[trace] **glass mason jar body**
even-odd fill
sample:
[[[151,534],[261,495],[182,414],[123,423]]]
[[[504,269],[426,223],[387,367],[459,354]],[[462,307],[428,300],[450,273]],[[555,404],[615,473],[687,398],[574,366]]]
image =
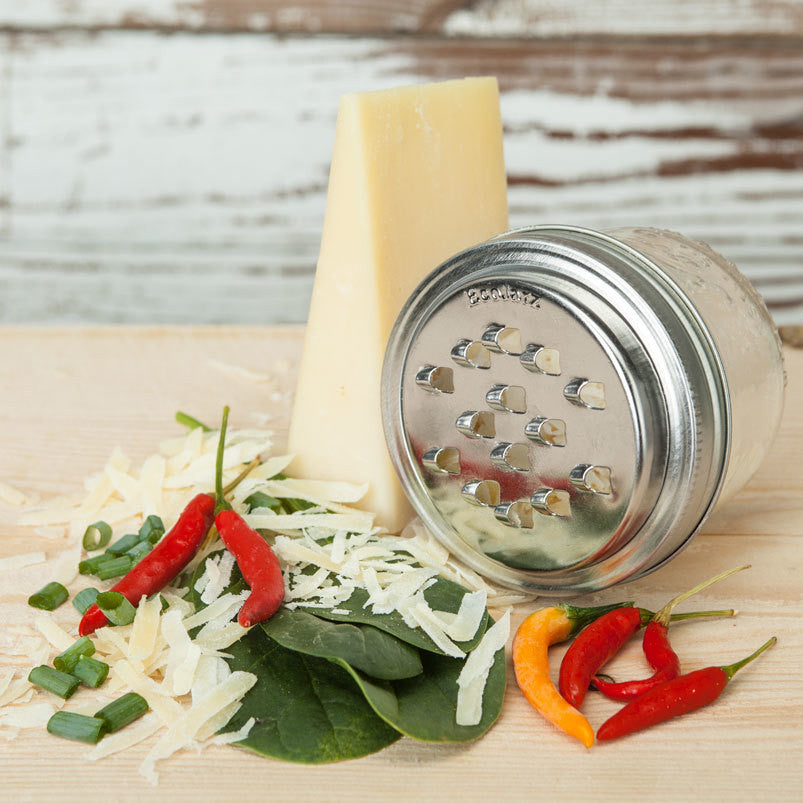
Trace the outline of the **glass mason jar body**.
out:
[[[761,299],[731,263],[704,245],[671,232],[645,228],[625,228],[603,233],[565,226],[541,226],[511,231],[450,258],[421,283],[400,313],[387,348],[383,379],[383,407],[389,451],[407,493],[422,520],[455,554],[497,583],[555,594],[592,591],[645,574],[672,557],[701,526],[717,502],[737,493],[760,464],[778,427],[783,400],[784,376],[777,332]]]

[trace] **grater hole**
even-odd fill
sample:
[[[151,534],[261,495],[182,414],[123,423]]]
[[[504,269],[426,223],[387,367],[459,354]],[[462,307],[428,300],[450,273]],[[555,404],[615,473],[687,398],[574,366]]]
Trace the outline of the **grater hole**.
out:
[[[538,443],[551,446],[562,447],[566,446],[566,426],[564,421],[560,419],[543,418],[539,417],[531,420],[525,427],[525,433],[528,438]]]
[[[458,449],[453,447],[434,447],[426,452],[422,458],[423,464],[429,469],[438,473],[459,474],[461,469],[460,464],[460,454]]]
[[[468,437],[475,438],[495,438],[495,418],[493,413],[486,411],[465,411],[456,421],[456,426],[459,431]]]
[[[565,518],[571,517],[570,496],[568,492],[560,489],[542,488],[534,492],[530,500],[533,507],[541,514]]]
[[[523,351],[521,333],[519,329],[496,323],[490,323],[482,336],[482,341],[490,350],[501,353],[519,356]]]
[[[495,507],[500,504],[500,486],[498,482],[493,480],[476,480],[466,484],[462,489],[462,493],[465,499],[473,504],[482,506]]]
[[[527,405],[526,398],[526,392],[523,387],[514,385],[495,385],[486,393],[486,400],[489,406],[495,409],[521,414],[525,413]]]
[[[505,470],[512,471],[526,472],[530,470],[531,466],[529,448],[527,444],[523,443],[513,443],[503,442],[498,444],[492,451],[490,455],[491,461],[498,467]]]
[[[611,468],[604,466],[598,466],[586,464],[581,464],[572,469],[570,476],[570,481],[581,490],[601,495],[608,495],[612,493],[612,479]]]
[[[465,339],[459,341],[451,351],[452,359],[460,365],[482,369],[489,369],[491,366],[491,353],[487,347],[482,342]]]
[[[416,375],[416,384],[431,392],[442,393],[454,393],[453,369],[448,367],[438,367],[430,365],[425,365],[419,369]]]
[[[601,410],[606,408],[605,388],[603,382],[591,381],[584,379],[575,379],[564,388],[564,396],[570,401],[574,403],[585,407],[589,409]]]
[[[538,373],[554,376],[560,375],[561,371],[560,366],[560,355],[557,349],[545,347],[537,344],[530,344],[520,357],[520,362],[527,370]]]
[[[526,500],[518,500],[513,502],[508,503],[497,506],[494,511],[495,517],[500,521],[509,526],[519,528],[533,528],[533,506]]]

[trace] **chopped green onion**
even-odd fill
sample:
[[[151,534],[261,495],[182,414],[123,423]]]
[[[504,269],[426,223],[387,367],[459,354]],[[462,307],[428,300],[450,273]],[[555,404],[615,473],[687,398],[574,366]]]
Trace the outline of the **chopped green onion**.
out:
[[[112,535],[112,529],[110,525],[104,521],[97,521],[86,528],[83,538],[83,548],[87,551],[94,551],[103,548],[110,542]]]
[[[144,537],[138,533],[134,534],[126,534],[109,546],[106,550],[106,555],[117,556],[125,554],[133,547],[142,541]]]
[[[153,514],[148,516],[139,530],[139,534],[153,544],[157,543],[165,532],[165,527],[162,520],[159,516]]]
[[[140,695],[134,692],[130,692],[108,704],[93,716],[104,722],[109,733],[113,733],[145,714],[149,708],[147,701]]]
[[[94,604],[99,591],[93,587],[88,587],[79,592],[75,596],[71,601],[74,606],[82,616]]]
[[[104,553],[103,553],[79,562],[78,567],[80,573],[86,575],[92,575],[97,574],[100,567],[114,559],[114,556]]]
[[[129,624],[133,621],[136,612],[134,607],[121,592],[110,591],[99,594],[96,600],[97,605],[113,625],[125,625]]]
[[[257,491],[249,496],[245,501],[250,509],[259,508],[269,508],[277,512],[281,509],[281,501],[261,491]]]
[[[72,671],[72,674],[80,680],[85,685],[92,688],[97,688],[103,684],[107,677],[109,672],[109,665],[92,657],[82,656]]]
[[[79,685],[79,679],[69,674],[65,673],[46,665],[40,665],[31,670],[28,676],[29,682],[64,699],[71,697]]]
[[[105,735],[105,722],[92,717],[65,711],[57,711],[50,719],[47,724],[47,729],[49,733],[63,738],[95,745]]]
[[[58,670],[70,674],[82,656],[90,656],[94,654],[95,650],[95,646],[88,636],[84,636],[76,641],[68,648],[54,658],[53,663],[54,667]]]
[[[131,560],[128,556],[124,555],[119,557],[109,560],[98,568],[96,573],[99,580],[106,580],[126,574],[131,569],[133,564]]]
[[[132,561],[135,564],[153,549],[152,544],[146,539],[133,546],[126,554]]]
[[[29,597],[28,602],[29,606],[45,610],[51,611],[56,609],[68,599],[69,595],[67,589],[60,583],[54,581],[48,583],[41,589]]]
[[[199,427],[205,432],[211,432],[211,428],[201,422],[188,414],[180,411],[175,412],[175,419],[177,423],[187,427],[191,430],[195,429]]]

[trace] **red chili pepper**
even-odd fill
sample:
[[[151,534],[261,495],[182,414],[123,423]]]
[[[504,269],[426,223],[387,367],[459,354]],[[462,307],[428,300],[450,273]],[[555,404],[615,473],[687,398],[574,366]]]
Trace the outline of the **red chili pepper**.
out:
[[[704,707],[717,699],[737,671],[775,643],[777,639],[773,637],[750,656],[729,666],[710,667],[680,676],[648,691],[643,695],[627,704],[601,726],[596,737],[601,741],[614,739]]]
[[[241,573],[252,591],[239,612],[238,621],[244,628],[267,620],[278,610],[284,598],[284,581],[279,561],[272,549],[261,534],[248,526],[239,514],[232,510],[223,510],[217,516],[215,522],[218,531],[226,547],[234,556]]]
[[[582,703],[592,678],[600,668],[618,652],[624,644],[642,625],[643,612],[640,608],[618,608],[601,617],[582,631],[573,642],[565,654],[560,668],[559,679],[559,690],[564,699],[577,709]],[[647,622],[652,615],[648,613]]]
[[[241,574],[252,591],[238,614],[238,622],[245,628],[267,620],[278,610],[284,598],[284,580],[278,559],[270,546],[259,532],[249,527],[239,514],[232,510],[224,498],[222,483],[222,466],[223,448],[228,419],[229,408],[224,406],[216,468],[217,513],[215,523],[218,532],[226,547],[235,558]]]
[[[594,684],[601,693],[610,698],[621,701],[633,700],[655,687],[680,675],[680,660],[669,642],[668,629],[672,610],[676,605],[714,583],[748,567],[743,566],[720,574],[675,597],[655,614],[645,629],[643,640],[643,652],[654,673],[651,677],[639,680],[616,683],[595,677]],[[720,612],[726,615],[733,615],[733,610]]]
[[[149,596],[161,590],[171,582],[191,560],[203,542],[214,520],[215,499],[209,494],[198,494],[191,500],[167,535],[124,576],[110,589],[122,593],[133,606],[137,607],[142,596]],[[94,603],[85,613],[79,625],[79,635],[84,636],[109,623],[107,618]]]
[[[666,621],[672,620],[733,614],[726,611],[696,612],[685,614],[670,614],[672,607],[693,594],[735,572],[749,567],[739,567],[717,576],[675,598],[657,614],[638,608],[622,608],[605,615],[584,629],[575,640],[565,654],[560,668],[559,687],[562,696],[577,709],[582,703],[591,681],[604,664],[613,657],[640,626],[648,623],[653,617],[666,615]]]
[[[645,629],[643,639],[643,652],[654,673],[650,678],[616,683],[597,676],[593,678],[594,686],[605,696],[618,701],[627,701],[635,699],[656,686],[680,675],[680,660],[668,641],[668,627],[662,623],[650,621]]]

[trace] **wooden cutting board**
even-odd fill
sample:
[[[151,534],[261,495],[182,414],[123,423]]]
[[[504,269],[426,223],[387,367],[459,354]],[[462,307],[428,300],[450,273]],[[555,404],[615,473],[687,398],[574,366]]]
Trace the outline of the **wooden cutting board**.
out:
[[[715,706],[624,740],[586,750],[554,729],[531,710],[511,679],[501,719],[484,739],[466,746],[427,745],[404,739],[376,755],[342,764],[311,767],[269,761],[231,747],[210,748],[200,756],[183,753],[160,766],[160,787],[152,789],[136,770],[148,747],[144,745],[96,764],[85,761],[86,747],[56,740],[42,730],[23,731],[15,741],[0,742],[1,799],[13,801],[46,799],[169,800],[488,799],[535,800],[799,800],[803,783],[803,597],[803,473],[798,466],[803,449],[803,351],[787,350],[788,394],[784,423],[764,465],[739,497],[713,517],[691,546],[665,569],[624,587],[580,599],[582,605],[627,598],[654,609],[674,594],[720,570],[749,562],[753,567],[698,596],[694,607],[738,607],[734,620],[703,621],[675,626],[673,640],[687,670],[735,661],[775,634],[779,644],[739,675]],[[261,425],[269,415],[279,443],[283,442],[302,337],[300,328],[179,328],[0,329],[0,362],[6,369],[0,401],[0,481],[43,496],[79,490],[82,477],[100,468],[115,444],[137,459],[149,454],[161,438],[178,432],[171,416],[178,408],[213,422],[226,402],[233,407],[233,426]],[[13,510],[3,508],[0,557],[41,549],[55,555],[63,545],[12,525]],[[28,612],[23,602],[31,590],[0,574],[0,623]],[[633,677],[647,673],[636,638],[610,668],[614,675]],[[617,706],[591,694],[583,710],[597,727]],[[564,649],[555,647],[552,658],[556,669]]]

